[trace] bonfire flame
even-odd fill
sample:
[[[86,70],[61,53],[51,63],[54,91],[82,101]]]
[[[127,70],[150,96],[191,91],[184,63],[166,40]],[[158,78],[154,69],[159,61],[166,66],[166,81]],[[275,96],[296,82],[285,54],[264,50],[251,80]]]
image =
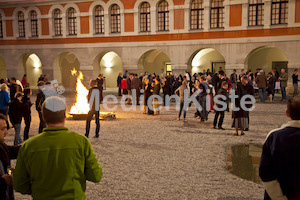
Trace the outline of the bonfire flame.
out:
[[[79,71],[79,74],[77,78],[76,89],[76,103],[71,107],[70,114],[87,114],[89,111],[89,106],[87,98],[89,91],[82,83],[83,77],[83,75],[81,71]],[[75,69],[71,70],[71,74],[74,76],[77,75],[77,70],[74,68]]]

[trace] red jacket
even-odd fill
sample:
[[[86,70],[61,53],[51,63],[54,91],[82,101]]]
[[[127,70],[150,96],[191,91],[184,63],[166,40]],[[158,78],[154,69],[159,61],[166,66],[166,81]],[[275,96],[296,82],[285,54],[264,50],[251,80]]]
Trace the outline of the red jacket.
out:
[[[122,79],[121,83],[121,87],[119,88],[123,89],[126,89],[127,87],[127,83],[126,79]]]

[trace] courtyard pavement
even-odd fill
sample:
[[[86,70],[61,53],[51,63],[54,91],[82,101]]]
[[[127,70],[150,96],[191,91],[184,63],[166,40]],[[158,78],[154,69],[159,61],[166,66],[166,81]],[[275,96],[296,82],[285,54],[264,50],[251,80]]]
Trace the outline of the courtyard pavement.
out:
[[[286,104],[278,102],[273,103],[255,104],[256,108],[250,114],[250,131],[244,136],[231,136],[235,132],[231,127],[231,113],[225,112],[224,130],[217,130],[212,128],[213,114],[209,114],[208,122],[202,122],[193,117],[195,110],[193,105],[187,113],[187,122],[177,121],[177,113],[175,105],[171,105],[170,111],[163,111],[157,116],[144,115],[141,111],[122,111],[120,107],[116,112],[117,120],[101,121],[100,138],[93,138],[95,126],[94,121],[91,126],[90,141],[103,171],[103,178],[99,184],[87,182],[86,194],[88,200],[109,199],[131,200],[166,199],[224,200],[230,200],[263,199],[264,190],[262,185],[238,177],[226,171],[228,157],[226,150],[230,145],[249,144],[263,144],[265,138],[269,131],[280,126],[288,120],[285,116]],[[69,130],[84,135],[85,131],[85,121],[75,121],[68,117],[66,124]],[[32,111],[32,121],[30,133],[30,138],[38,133],[38,114],[33,106]],[[13,145],[14,130],[10,129],[6,141],[9,145]],[[16,199],[30,199],[32,197],[15,193]],[[74,103],[74,98],[67,98],[68,108]],[[25,125],[22,121],[22,130]],[[14,160],[11,167],[15,166]]]

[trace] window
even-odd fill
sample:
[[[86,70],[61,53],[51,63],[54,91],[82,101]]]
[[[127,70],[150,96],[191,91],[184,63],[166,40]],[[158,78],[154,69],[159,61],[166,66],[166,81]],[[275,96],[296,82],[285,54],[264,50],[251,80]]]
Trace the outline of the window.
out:
[[[249,13],[248,22],[249,26],[254,26],[263,25],[264,15],[264,2],[263,4],[262,0],[250,0],[249,3]]]
[[[94,11],[94,15],[95,19],[94,18],[95,26],[95,33],[98,34],[104,33],[104,10],[102,6],[96,6]]]
[[[118,5],[117,4],[113,4],[115,5],[112,5],[111,10],[111,33],[120,33],[121,31],[121,24],[120,13],[120,9]]]
[[[169,30],[169,14],[168,5],[167,1],[164,0],[162,1],[158,4],[158,31],[165,31]]]
[[[18,23],[19,37],[25,37],[25,24],[24,13],[20,11],[19,13],[18,11]]]
[[[33,37],[37,37],[38,35],[38,24],[37,15],[36,11],[32,11],[30,12],[31,28],[31,36]]]
[[[271,23],[272,25],[277,24],[286,24],[288,21],[288,0],[272,0],[272,5]]]
[[[3,38],[3,31],[2,20],[2,16],[0,13],[0,38]]]
[[[224,9],[223,0],[211,0],[211,6],[210,23],[210,27],[213,28],[223,28],[224,26]]]
[[[68,29],[69,35],[77,35],[77,28],[76,17],[75,15],[76,13],[74,8],[70,8],[68,11]]]
[[[193,0],[191,5],[190,20],[191,29],[193,30],[202,29],[203,27],[203,19],[204,11],[203,4],[203,0]]]
[[[140,9],[140,31],[143,32],[149,32],[151,31],[150,24],[150,4],[146,2],[145,2],[141,4]]]
[[[54,24],[55,36],[62,36],[62,13],[59,9],[55,9],[57,10],[54,10]]]

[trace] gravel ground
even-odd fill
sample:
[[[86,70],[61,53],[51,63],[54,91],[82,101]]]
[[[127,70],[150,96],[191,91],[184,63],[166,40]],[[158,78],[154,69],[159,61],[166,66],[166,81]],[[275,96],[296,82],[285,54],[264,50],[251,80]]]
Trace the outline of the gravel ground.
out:
[[[187,122],[177,121],[177,112],[174,104],[169,111],[162,111],[160,115],[156,116],[145,115],[138,111],[125,112],[120,109],[116,110],[117,120],[101,121],[100,138],[92,138],[95,126],[92,122],[90,142],[103,169],[103,178],[99,184],[88,182],[86,192],[89,200],[107,199],[201,199],[232,200],[263,199],[263,186],[240,178],[226,171],[226,148],[231,145],[246,144],[263,144],[265,138],[269,131],[278,127],[288,120],[285,116],[285,103],[274,103],[256,104],[255,110],[250,113],[250,131],[245,136],[233,137],[234,130],[230,128],[231,122],[231,113],[225,112],[224,128],[227,130],[218,130],[211,128],[214,114],[210,114],[207,122],[201,122],[193,117],[195,109],[192,105],[187,114]],[[85,131],[85,121],[74,121],[68,118],[65,125],[71,130],[83,135]],[[30,136],[36,135],[38,127],[38,115],[33,107],[33,118]],[[13,144],[14,131],[10,130],[6,140],[9,145]],[[31,197],[15,193],[16,199],[31,199]],[[68,108],[72,103],[72,99],[68,97]],[[14,160],[12,166],[16,165]]]

